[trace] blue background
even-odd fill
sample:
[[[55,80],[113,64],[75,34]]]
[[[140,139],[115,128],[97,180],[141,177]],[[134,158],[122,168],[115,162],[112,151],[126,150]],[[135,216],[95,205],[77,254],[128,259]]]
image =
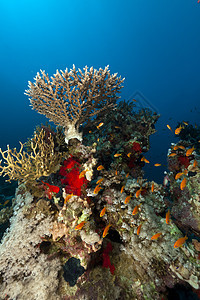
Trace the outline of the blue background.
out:
[[[72,68],[73,63],[78,68],[83,68],[85,65],[104,68],[109,63],[111,72],[125,77],[124,88],[121,93],[122,99],[129,99],[136,92],[144,96],[144,102],[149,103],[162,115],[157,125],[157,133],[150,138],[152,147],[147,157],[153,163],[159,162],[166,163],[166,154],[171,142],[178,140],[166,127],[168,123],[174,129],[178,121],[186,121],[199,124],[200,104],[200,4],[195,0],[175,0],[171,1],[151,0],[126,0],[122,1],[114,0],[64,0],[32,1],[0,0],[0,7],[0,147],[5,150],[8,143],[12,147],[18,146],[18,140],[25,142],[27,138],[31,136],[36,125],[46,121],[45,117],[30,109],[28,97],[23,94],[27,88],[28,80],[32,81],[39,69],[46,70],[51,76],[58,69]],[[145,167],[148,177],[162,182],[163,172],[167,167],[156,168],[149,165]]]

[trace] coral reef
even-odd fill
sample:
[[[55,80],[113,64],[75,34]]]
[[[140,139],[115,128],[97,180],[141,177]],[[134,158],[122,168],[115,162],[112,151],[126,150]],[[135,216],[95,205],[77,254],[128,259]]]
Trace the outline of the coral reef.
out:
[[[200,203],[199,198],[200,174],[199,131],[188,125],[178,124],[175,134],[179,133],[179,141],[169,149],[168,156],[169,171],[165,176],[163,185],[144,179],[143,165],[151,163],[143,156],[150,149],[149,136],[155,132],[155,124],[159,116],[148,109],[136,111],[134,102],[123,101],[116,103],[116,92],[120,91],[122,80],[114,75],[110,75],[108,69],[97,71],[91,68],[78,76],[74,67],[70,72],[56,73],[52,80],[43,72],[37,75],[35,84],[30,83],[27,93],[31,98],[33,107],[65,128],[65,139],[61,128],[56,130],[47,125],[37,128],[33,138],[26,143],[26,153],[22,144],[19,152],[15,150],[0,151],[5,163],[1,167],[1,175],[7,176],[10,180],[18,180],[19,184],[15,195],[9,203],[9,210],[4,204],[1,212],[8,215],[2,223],[11,215],[10,224],[2,239],[0,249],[0,287],[1,299],[61,299],[65,300],[90,299],[108,299],[165,300],[178,287],[191,293],[200,294]],[[76,134],[70,135],[70,123],[75,127]],[[115,110],[103,110],[102,106],[111,108],[115,106]],[[78,130],[80,125],[83,135],[81,139]],[[56,108],[60,114],[55,115]]]

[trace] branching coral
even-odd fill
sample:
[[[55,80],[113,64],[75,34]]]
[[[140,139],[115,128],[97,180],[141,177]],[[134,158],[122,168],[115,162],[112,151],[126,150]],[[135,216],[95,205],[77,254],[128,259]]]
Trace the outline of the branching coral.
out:
[[[103,69],[96,70],[92,67],[88,70],[87,66],[82,70],[76,70],[74,64],[72,70],[58,71],[50,78],[45,72],[41,70],[41,74],[38,72],[34,83],[29,81],[29,89],[25,91],[25,94],[29,96],[32,107],[37,110],[40,114],[43,114],[57,125],[63,126],[65,130],[66,142],[72,138],[77,138],[82,141],[81,135],[78,131],[79,125],[87,119],[91,119],[100,112],[106,109],[113,107],[114,101],[118,98],[115,93],[119,92],[122,87],[121,83],[125,80],[120,77],[117,77],[117,73],[111,75],[108,66]]]
[[[15,180],[19,180],[27,185],[31,184],[42,176],[47,176],[54,172],[56,167],[61,161],[62,157],[62,153],[55,152],[54,147],[54,143],[52,135],[49,136],[47,140],[45,140],[45,134],[44,130],[39,131],[41,132],[35,134],[31,141],[30,145],[31,151],[30,153],[24,151],[24,144],[20,143],[21,146],[19,151],[19,153],[15,147],[13,151],[7,145],[7,150],[3,151],[0,148],[0,152],[4,160],[5,165],[0,165],[0,175],[6,176],[10,177],[8,181]]]

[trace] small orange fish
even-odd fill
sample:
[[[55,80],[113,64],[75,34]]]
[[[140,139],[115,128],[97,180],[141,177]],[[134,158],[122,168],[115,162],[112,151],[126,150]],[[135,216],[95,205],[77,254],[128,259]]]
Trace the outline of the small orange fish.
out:
[[[99,171],[104,169],[103,165],[101,165],[97,167],[98,172]]]
[[[189,123],[184,121],[183,120],[183,124],[187,126],[189,125]]]
[[[104,179],[105,178],[103,178],[99,179],[96,183],[97,185],[101,183]]]
[[[154,192],[154,183],[152,183],[151,190],[151,192]]]
[[[104,216],[104,215],[106,211],[106,207],[105,207],[101,210],[100,215],[100,217]]]
[[[114,157],[118,157],[122,155],[121,153],[116,153],[114,156]]]
[[[6,200],[3,205],[4,206],[6,206],[9,202],[9,200]]]
[[[157,233],[151,237],[151,240],[156,240],[160,237],[162,233]]]
[[[194,160],[193,165],[193,167],[197,167],[198,164],[196,160]]]
[[[129,203],[130,199],[132,195],[127,196],[125,199],[125,203],[124,201],[125,204]]]
[[[97,127],[96,125],[97,129],[98,129],[104,125],[104,123],[102,121]]]
[[[122,186],[121,191],[122,194],[123,192],[125,186],[126,185]]]
[[[118,175],[118,171],[116,169],[115,174],[116,175]]]
[[[81,230],[86,222],[87,221],[82,221],[82,222],[78,224],[75,228],[75,230]]]
[[[135,195],[137,199],[141,193],[142,189],[141,187],[139,190],[138,189]]]
[[[162,165],[159,163],[155,163],[154,166],[157,167]]]
[[[185,188],[186,184],[187,180],[186,182],[186,177],[181,181],[180,188],[182,190]]]
[[[68,195],[67,195],[64,201],[64,204],[66,204],[73,195],[73,193]]]
[[[175,145],[173,149],[174,151],[178,150],[179,146],[177,145],[176,146]]]
[[[187,236],[180,238],[175,242],[174,247],[175,248],[177,248],[183,246],[183,245],[188,238]]]
[[[193,147],[187,150],[186,152],[186,156],[190,156],[194,150],[195,149],[194,146]]]
[[[79,178],[81,178],[85,176],[85,175],[88,170],[84,170],[79,174]]]
[[[136,215],[138,213],[138,209],[141,205],[140,203],[138,206],[137,204],[133,210],[132,215]]]
[[[128,178],[129,174],[128,172],[126,175],[126,178]]]
[[[139,232],[140,234],[142,224],[140,224],[137,229],[137,235],[139,235]]]
[[[91,129],[89,132],[90,133],[92,133]]]
[[[172,131],[172,130],[171,126],[167,124],[168,125],[166,125],[168,129]]]
[[[98,194],[98,192],[103,188],[99,186],[101,185],[97,185],[94,190],[93,192],[94,194]]]
[[[106,226],[103,232],[103,238],[108,234],[109,228],[113,225],[110,224]]]
[[[144,161],[146,163],[150,163],[144,156],[143,158],[142,156],[141,161]]]
[[[169,224],[170,218],[170,210],[168,210],[166,214],[166,224]]]
[[[168,157],[172,157],[177,155],[177,154],[173,152],[174,153],[170,153],[168,156]]]
[[[183,127],[180,125],[177,129],[176,127],[175,134],[178,135],[179,135]]]
[[[178,180],[184,173],[185,172],[180,172],[176,174],[175,179],[176,180]]]
[[[101,141],[99,140],[101,139],[97,138],[97,142]]]
[[[127,157],[129,157],[130,159],[131,153],[130,151],[127,155]]]
[[[179,145],[178,148],[184,150],[185,150],[185,147],[183,145]]]

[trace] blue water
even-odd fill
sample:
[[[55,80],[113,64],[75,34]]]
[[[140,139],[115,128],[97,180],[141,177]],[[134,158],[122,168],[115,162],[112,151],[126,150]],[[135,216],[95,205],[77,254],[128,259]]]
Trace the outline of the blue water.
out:
[[[188,121],[194,124],[199,122],[200,106],[200,51],[200,4],[195,0],[182,1],[138,0],[115,1],[111,0],[88,0],[30,1],[0,0],[0,67],[0,146],[5,150],[7,143],[12,147],[18,146],[18,140],[25,142],[27,138],[31,136],[36,125],[45,122],[45,118],[29,107],[28,97],[23,94],[28,84],[28,80],[32,80],[40,69],[45,70],[51,75],[58,69],[72,68],[73,63],[78,68],[83,68],[85,65],[104,68],[108,63],[112,74],[116,72],[126,78],[121,95],[122,99],[128,99],[137,92],[143,95],[145,104],[151,107],[162,115],[157,124],[157,133],[151,137],[151,149],[147,157],[153,162],[160,162],[166,165],[166,156],[170,143],[177,140],[165,126],[169,123],[174,129],[178,121]],[[150,179],[154,179],[158,182],[162,182],[164,166],[156,169],[146,165],[146,176]]]

